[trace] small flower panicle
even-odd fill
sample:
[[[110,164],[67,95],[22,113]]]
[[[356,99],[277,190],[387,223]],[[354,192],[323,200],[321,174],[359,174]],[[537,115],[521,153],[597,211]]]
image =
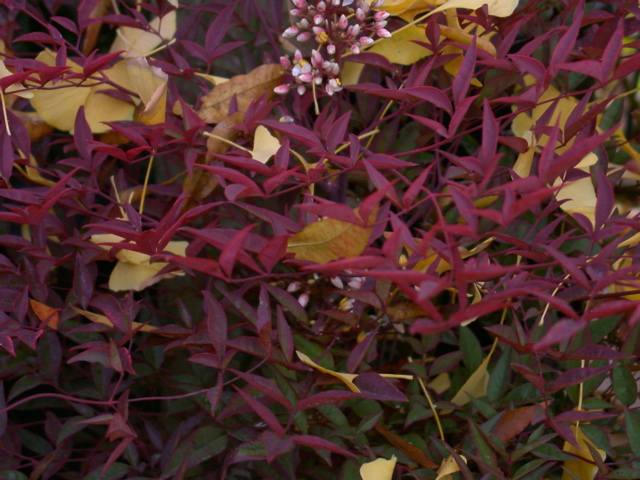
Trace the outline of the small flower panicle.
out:
[[[381,10],[373,12],[384,4],[384,0],[377,0],[369,4],[367,0],[292,0],[294,7],[289,13],[296,19],[295,24],[287,28],[282,34],[283,38],[294,39],[299,42],[315,41],[317,45],[312,50],[311,59],[305,59],[297,49],[292,60],[286,57],[281,57],[280,62],[293,76],[293,82],[276,86],[275,93],[284,94],[294,88],[302,96],[311,85],[323,87],[329,96],[343,89],[340,83],[340,58],[347,53],[358,54],[365,47],[374,42],[373,37],[386,38],[392,34],[385,28],[389,14]]]

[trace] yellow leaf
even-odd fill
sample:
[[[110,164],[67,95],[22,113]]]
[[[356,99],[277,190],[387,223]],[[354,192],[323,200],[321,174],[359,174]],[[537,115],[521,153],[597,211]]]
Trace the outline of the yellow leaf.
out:
[[[104,315],[98,314],[88,311],[80,309],[76,307],[72,306],[75,311],[93,322],[102,324],[110,327],[114,327],[113,323]],[[132,328],[136,330],[138,329],[141,331],[149,333],[153,332],[158,328],[153,326],[149,325],[142,324],[138,322],[132,322]]]
[[[565,460],[562,480],[571,480],[575,479],[586,480],[593,480],[598,470],[597,466],[593,462],[593,457],[587,445],[594,447],[603,461],[606,459],[606,454],[603,450],[596,448],[594,443],[583,433],[579,426],[571,426],[577,441],[578,448],[570,443],[565,441],[563,451],[580,457],[572,460]]]
[[[124,26],[119,27],[116,32],[116,38],[111,46],[110,53],[125,50],[124,57],[130,57],[147,56],[158,46],[164,41],[170,41],[175,36],[177,25],[177,18],[176,11],[173,11],[161,18],[156,17],[149,23],[150,31],[132,27]]]
[[[383,458],[379,458],[371,462],[363,464],[360,469],[360,474],[363,480],[392,480],[397,459],[394,454],[389,460]]]
[[[184,275],[183,271],[175,271],[160,275],[157,273],[169,264],[161,262],[150,263],[151,256],[130,250],[122,249],[116,253],[117,264],[111,274],[109,282],[109,289],[113,291],[125,291],[130,290],[139,291],[158,282],[163,279]],[[111,246],[101,245],[105,243],[121,243],[124,238],[111,234],[92,235],[89,240],[105,249],[110,250]],[[184,256],[188,245],[187,241],[170,241],[165,250],[179,256]]]
[[[278,150],[280,148],[280,144],[277,138],[272,135],[266,127],[259,125],[256,129],[254,137],[254,147],[251,153],[252,158],[262,163],[266,163]]]
[[[77,113],[81,106],[85,106],[85,116],[93,133],[103,133],[110,129],[104,122],[132,120],[135,107],[130,103],[117,99],[105,94],[109,91],[116,91],[112,87],[102,84],[91,87],[86,87],[78,84],[79,80],[62,80],[55,83],[50,82],[45,85],[43,89],[34,90],[31,100],[32,105],[40,117],[55,128],[65,131],[72,131],[74,126]],[[51,66],[55,65],[55,55],[49,50],[44,50],[35,59]],[[78,73],[82,72],[82,67],[67,59],[67,65],[71,72]],[[109,69],[103,72],[108,75]],[[88,83],[96,83],[92,81]]]
[[[393,63],[403,65],[411,65],[428,56],[432,55],[432,51],[413,42],[414,40],[424,42],[426,41],[425,31],[423,27],[415,26],[411,26],[393,34],[392,37],[386,38],[373,45],[366,51],[379,54],[383,56]]]
[[[210,75],[198,72],[196,72],[195,75],[200,77],[203,78],[209,82],[214,86],[221,84],[228,81],[229,79],[225,77],[222,77]]]
[[[436,480],[450,480],[454,474],[460,471],[460,467],[452,456],[445,458],[437,472]],[[461,456],[462,460],[466,463],[466,458],[463,456]]]
[[[487,357],[478,368],[463,385],[456,395],[452,398],[451,402],[461,407],[470,401],[469,395],[477,398],[486,396],[490,376],[487,369],[488,365],[489,357]]]
[[[344,221],[328,218],[307,225],[300,231],[288,239],[287,253],[294,253],[297,260],[306,260],[318,263],[324,263],[342,258],[351,258],[359,256],[367,246],[373,227],[369,225],[365,227]],[[371,225],[375,222],[377,215],[377,207],[371,214],[366,224]],[[354,213],[359,217],[357,208]]]
[[[359,375],[338,372],[322,367],[314,362],[305,354],[299,351],[296,351],[297,356],[303,363],[324,373],[335,377],[339,379],[352,391],[357,393],[361,392],[357,386],[352,381]],[[412,375],[381,374],[382,377],[389,378],[410,380],[414,379]]]
[[[438,12],[454,8],[462,8],[476,10],[486,4],[488,5],[488,14],[498,17],[506,17],[512,14],[518,5],[519,0],[450,0],[430,12],[429,16]]]
[[[448,372],[444,372],[435,377],[433,380],[428,383],[428,387],[440,395],[451,387],[450,377]]]
[[[126,67],[129,79],[134,91],[138,94],[145,107],[138,120],[147,125],[152,125],[165,122],[168,75],[159,68],[153,66],[149,66],[147,60],[142,57],[134,57],[126,60]]]

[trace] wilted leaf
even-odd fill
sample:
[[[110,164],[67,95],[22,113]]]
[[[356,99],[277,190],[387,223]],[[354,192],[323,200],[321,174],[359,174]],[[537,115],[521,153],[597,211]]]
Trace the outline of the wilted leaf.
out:
[[[575,479],[586,480],[593,480],[598,470],[597,466],[593,462],[593,457],[587,445],[589,445],[596,449],[602,460],[604,461],[606,457],[604,450],[598,449],[592,441],[588,439],[578,426],[570,426],[576,438],[578,448],[565,440],[563,451],[580,457],[573,460],[566,460],[564,463],[564,468],[562,480],[571,480]]]
[[[254,136],[254,147],[251,151],[252,158],[262,163],[266,163],[277,152],[280,147],[280,144],[277,138],[272,135],[266,127],[259,125],[256,129]]]
[[[357,374],[341,373],[322,367],[314,362],[305,354],[299,351],[296,351],[297,356],[303,363],[324,373],[335,377],[339,379],[352,391],[357,393],[361,393],[361,390],[352,381],[359,375]],[[392,378],[409,380],[414,379],[412,375],[381,374],[382,377],[388,378]]]
[[[342,258],[352,258],[361,255],[368,243],[373,227],[365,227],[339,220],[330,218],[306,225],[301,231],[289,238],[287,252],[294,253],[297,260],[306,260],[318,263],[324,263]],[[376,208],[366,223],[372,225],[378,213]]]
[[[393,474],[397,459],[394,454],[389,461],[383,458],[379,458],[371,462],[363,464],[360,469],[360,474],[363,480],[392,480]]]
[[[235,95],[239,111],[246,112],[250,104],[255,100],[266,94],[269,101],[274,95],[273,89],[280,84],[285,71],[280,64],[266,64],[258,67],[248,74],[235,76],[228,81],[218,85],[202,99],[202,106],[198,113],[203,120],[208,123],[218,123],[228,116],[230,103]]]

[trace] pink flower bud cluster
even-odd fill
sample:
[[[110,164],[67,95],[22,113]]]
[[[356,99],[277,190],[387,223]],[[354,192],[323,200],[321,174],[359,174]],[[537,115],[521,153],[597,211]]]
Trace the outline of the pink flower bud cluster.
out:
[[[339,59],[346,53],[359,54],[361,48],[372,44],[374,35],[383,38],[390,37],[391,33],[385,29],[389,15],[386,11],[372,11],[383,5],[384,0],[375,0],[371,4],[366,0],[292,0],[295,7],[290,13],[298,21],[283,32],[282,37],[300,42],[314,40],[318,46],[312,50],[311,59],[306,59],[297,49],[292,60],[286,57],[281,57],[280,62],[294,76],[294,82],[276,87],[275,92],[283,95],[293,88],[302,96],[310,85],[321,86],[330,96],[342,89],[339,77],[340,72]]]

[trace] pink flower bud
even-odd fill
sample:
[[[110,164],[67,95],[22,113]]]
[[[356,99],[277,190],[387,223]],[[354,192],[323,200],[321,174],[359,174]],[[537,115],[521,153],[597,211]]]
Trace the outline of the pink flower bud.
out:
[[[377,0],[371,4],[371,7],[375,9],[380,8],[383,4],[384,6],[385,1],[386,0]]]
[[[340,30],[345,30],[348,26],[348,21],[345,15],[344,14],[340,16],[340,17],[337,25]]]
[[[294,55],[293,59],[295,63],[301,62],[299,61],[303,59],[303,57],[300,51],[300,50],[297,49],[294,54]]]
[[[306,10],[308,7],[306,0],[292,0],[292,2],[294,5],[296,7],[300,9]]]
[[[306,87],[302,85],[301,85],[297,87],[297,92],[301,97],[306,91]]]
[[[292,65],[290,60],[286,57],[282,56],[280,58],[280,64],[286,69],[290,69]]]
[[[334,62],[333,64],[332,62],[331,70],[330,74],[335,77],[337,77],[338,76],[340,72],[340,68],[339,64]]]
[[[281,35],[285,38],[292,38],[298,34],[299,33],[299,29],[298,28],[294,26],[289,26]]]
[[[315,25],[321,25],[325,23],[325,18],[323,14],[316,14],[313,19]]]
[[[324,12],[326,9],[326,5],[324,1],[320,1],[316,6],[316,9],[321,12]]]
[[[343,0],[342,5],[342,6],[346,6],[345,7],[353,3],[354,0]]]
[[[310,297],[308,293],[304,293],[299,296],[298,301],[303,308],[307,305],[310,299]]]
[[[374,27],[375,30],[383,28],[387,25],[387,21],[382,20],[384,21],[375,22]]]
[[[302,42],[308,41],[313,35],[312,33],[307,31],[308,32],[303,32],[296,37],[297,41]]]
[[[356,24],[351,26],[347,29],[347,36],[350,38],[356,38],[359,34],[361,30],[361,26]]]
[[[309,28],[310,24],[309,21],[305,18],[303,18],[299,23],[298,25],[299,27],[304,29]]]
[[[331,79],[326,86],[325,89],[329,95],[332,95],[337,92],[343,89],[342,88],[336,79]]]
[[[364,37],[360,37],[358,41],[361,46],[367,46],[373,43],[374,41],[371,37],[363,36]]]
[[[390,15],[388,12],[384,11],[379,11],[375,13],[374,13],[373,17],[374,21],[379,21],[386,20]]]
[[[312,65],[316,68],[320,68],[324,60],[321,54],[316,50],[312,50],[311,59]]]
[[[388,38],[392,36],[392,34],[387,30],[383,28],[376,31],[376,33],[379,37],[384,38]]]
[[[334,44],[329,44],[327,47],[327,53],[331,55],[334,55],[336,50],[336,48]]]
[[[291,17],[295,17],[297,18],[302,16],[303,15],[303,11],[299,9],[294,9],[290,10]]]
[[[274,91],[276,94],[283,95],[289,92],[290,88],[288,85],[283,84],[274,88]]]
[[[356,20],[360,23],[364,22],[366,18],[366,14],[362,8],[358,8],[356,11]]]
[[[325,31],[322,27],[316,26],[314,26],[312,29],[314,34],[316,35],[320,35],[326,32]]]
[[[296,77],[304,83],[308,83],[312,81],[313,80],[313,76],[312,73],[302,73]]]
[[[352,44],[350,47],[351,52],[354,54],[358,54],[360,53],[360,49],[358,45],[356,44]]]
[[[333,6],[339,6],[341,4],[341,0],[332,0],[331,2]]]

